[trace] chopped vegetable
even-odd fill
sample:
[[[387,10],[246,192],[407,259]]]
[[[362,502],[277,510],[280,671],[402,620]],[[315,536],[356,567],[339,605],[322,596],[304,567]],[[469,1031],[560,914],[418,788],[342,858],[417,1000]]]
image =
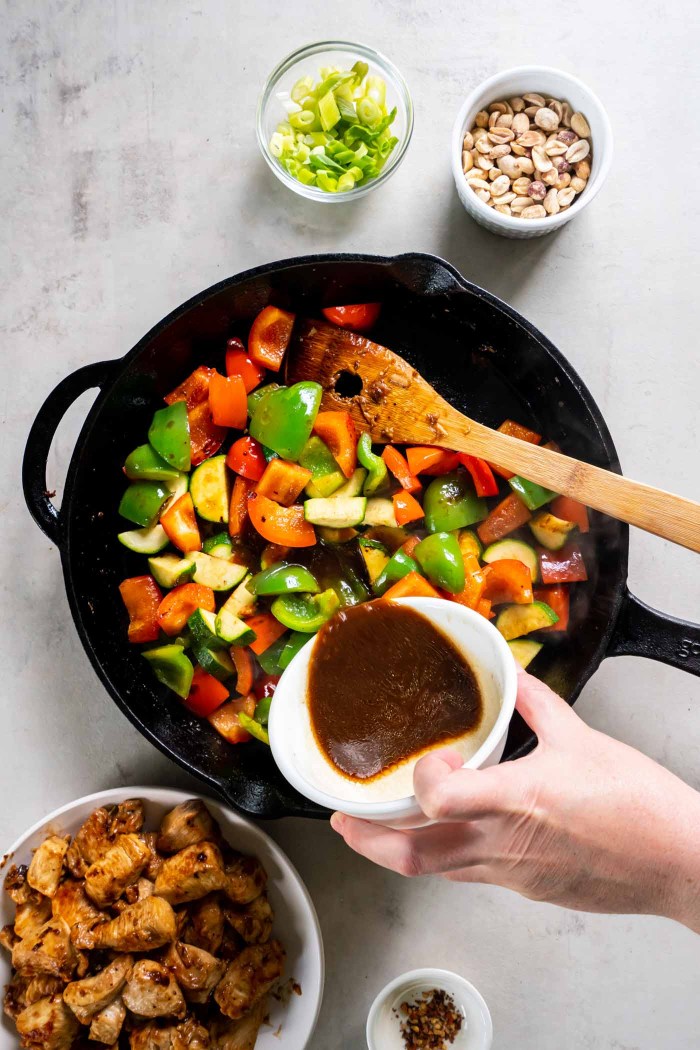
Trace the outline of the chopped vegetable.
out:
[[[452,595],[453,600],[469,608],[479,611],[479,603],[483,598],[486,582],[486,571],[479,563],[478,557],[470,552],[462,553],[465,575],[464,588],[458,593]]]
[[[500,432],[512,437],[534,444],[540,444],[542,439],[540,435],[526,427],[512,420],[508,419],[497,428]],[[490,463],[491,468],[504,478],[509,480],[513,475],[513,473]]]
[[[214,371],[209,384],[209,405],[213,422],[217,425],[239,429],[244,429],[247,419],[247,391],[242,378],[238,375],[224,376]]]
[[[194,563],[195,569],[193,576],[193,582],[209,587],[215,591],[228,591],[239,584],[247,573],[246,567],[237,563],[212,556],[202,552],[194,551],[187,556]]]
[[[157,521],[162,507],[167,501],[171,494],[164,483],[155,481],[139,481],[131,484],[123,494],[119,507],[119,512],[121,516],[134,523],[145,528],[152,528]]]
[[[509,479],[509,484],[512,489],[530,511],[537,510],[556,497],[556,493],[537,484],[519,476],[514,476]]]
[[[308,496],[322,498],[330,496],[344,484],[345,477],[331,453],[327,445],[316,435],[312,435],[306,443],[299,457],[300,465],[311,472],[312,478],[305,488]]]
[[[487,564],[492,564],[503,559],[515,559],[520,561],[528,567],[533,582],[539,578],[539,560],[534,547],[520,540],[507,538],[490,545],[481,556],[483,561]]]
[[[424,539],[416,546],[413,556],[431,582],[436,586],[448,591],[453,594],[462,592],[465,585],[465,569],[461,551],[457,540],[453,534],[448,532],[435,532]]]
[[[364,520],[368,499],[360,496],[350,497],[343,497],[336,494],[328,498],[309,498],[304,504],[304,512],[306,520],[316,525],[335,528],[346,528],[360,525]]]
[[[236,691],[241,694],[246,694],[250,692],[253,686],[255,671],[255,664],[249,648],[245,647],[233,647],[230,652],[236,671]]]
[[[226,465],[239,475],[253,481],[259,481],[262,477],[267,466],[267,461],[261,444],[250,436],[243,436],[233,443],[226,457]]]
[[[267,465],[264,473],[257,486],[256,492],[260,495],[265,496],[285,506],[289,506],[295,502],[312,477],[312,472],[308,469],[295,463],[279,458],[274,458]]]
[[[588,533],[590,527],[587,507],[583,504],[569,497],[563,496],[558,496],[552,501],[550,509],[552,514],[561,519],[567,520],[575,523],[581,533]]]
[[[481,524],[477,526],[477,533],[482,543],[487,546],[503,538],[523,525],[530,519],[531,514],[522,502],[515,494],[511,493],[492,510]]]
[[[166,634],[172,637],[179,635],[184,629],[190,617],[195,610],[200,608],[213,613],[215,609],[214,593],[211,588],[193,583],[188,583],[177,587],[170,591],[163,599],[157,611],[157,617],[159,628]]]
[[[187,406],[183,401],[177,401],[155,412],[148,434],[149,443],[158,454],[169,464],[178,471],[188,471],[191,465],[190,430]]]
[[[349,413],[344,411],[322,411],[317,414],[313,427],[313,431],[327,446],[338,466],[346,478],[351,478],[357,464],[357,437],[355,425]]]
[[[255,488],[255,482],[239,474],[235,480],[232,490],[229,511],[229,532],[232,537],[239,536],[243,529],[248,516],[248,501]]]
[[[228,523],[229,517],[230,487],[226,467],[226,458],[221,454],[206,460],[195,469],[191,476],[190,493],[194,508],[199,516],[207,521],[222,524]]]
[[[204,539],[202,547],[203,552],[212,556],[226,560],[231,560],[232,552],[232,543],[230,535],[224,531]]]
[[[242,728],[259,741],[269,746],[270,743],[268,730],[252,717],[241,711],[238,716]]]
[[[557,622],[557,615],[549,606],[542,602],[536,601],[529,604],[517,604],[504,606],[496,620],[496,626],[507,641],[549,626]]]
[[[265,369],[254,362],[247,353],[241,340],[237,338],[232,338],[227,342],[226,357],[226,371],[228,376],[239,375],[244,384],[247,394],[258,387],[265,377]]]
[[[414,521],[421,520],[424,516],[424,512],[421,505],[410,492],[403,490],[394,494],[392,498],[395,518],[398,525],[402,526]]]
[[[249,357],[254,364],[276,372],[280,369],[284,355],[290,340],[296,315],[271,305],[264,308],[256,317],[251,327],[248,343]]]
[[[526,604],[533,603],[532,577],[529,568],[522,561],[514,559],[502,559],[496,561],[486,569],[486,581],[483,597],[489,600],[494,605],[507,603]]]
[[[330,588],[318,595],[298,594],[289,594],[278,597],[273,601],[271,608],[272,613],[285,627],[297,632],[306,633],[314,633],[328,620],[339,607],[340,603],[336,592]]]
[[[379,596],[383,595],[395,582],[412,573],[421,574],[421,568],[416,560],[408,554],[400,547],[388,560],[385,566],[373,582],[374,593]]]
[[[309,634],[301,632],[293,632],[286,643],[279,660],[279,664],[282,670],[287,668],[293,659],[309,640]]]
[[[185,653],[181,645],[173,644],[168,644],[155,648],[142,652],[143,657],[148,661],[156,678],[184,700],[189,695],[194,673],[194,668],[192,663]]]
[[[552,584],[578,582],[588,580],[587,572],[582,552],[579,546],[574,542],[570,542],[565,547],[558,551],[543,549],[539,551],[540,565],[540,576],[543,584]]]
[[[198,667],[194,672],[189,692],[184,700],[184,705],[193,713],[202,717],[207,717],[220,707],[229,697],[229,690],[215,677]]]
[[[128,549],[136,553],[148,555],[160,553],[168,544],[169,539],[162,527],[158,524],[153,527],[127,531],[119,533],[117,537],[120,543]]]
[[[380,314],[381,304],[377,302],[372,303],[356,304],[324,308],[322,312],[327,320],[339,327],[351,329],[357,331],[364,331],[372,327],[376,322]]]
[[[411,493],[420,492],[422,488],[420,481],[411,471],[406,458],[391,445],[386,445],[381,456],[387,467],[402,487],[407,491]]]
[[[406,449],[406,456],[410,472],[414,475],[424,474],[439,475],[456,470],[460,462],[458,454],[435,446],[414,446]]]
[[[320,385],[314,382],[301,382],[289,387],[282,387],[273,391],[259,402],[250,421],[250,434],[264,445],[270,448],[283,458],[296,461],[302,452],[316,421],[322,393]]]
[[[285,627],[270,611],[251,615],[246,620],[247,626],[255,632],[257,638],[250,644],[250,648],[258,657],[285,633]]]
[[[237,697],[221,706],[212,714],[208,718],[209,723],[229,744],[236,744],[250,741],[250,734],[242,727],[239,716],[242,712],[252,718],[255,708],[255,699],[251,697]]]
[[[124,472],[129,479],[136,480],[174,480],[180,476],[180,472],[155,451],[149,443],[138,447],[127,456],[124,465]]]
[[[542,629],[548,632],[563,632],[568,629],[570,614],[570,588],[564,585],[557,584],[551,586],[539,587],[534,590],[534,599],[545,603],[558,615],[558,622]]]
[[[251,522],[260,535],[269,542],[286,545],[292,548],[310,546],[316,543],[316,535],[312,524],[305,519],[304,507],[298,504],[288,507],[283,507],[268,498],[253,491],[248,498],[247,508]]]
[[[200,366],[177,388],[163,399],[171,406],[180,402],[186,403],[189,431],[191,464],[197,465],[216,453],[220,447],[225,436],[225,429],[216,425],[212,420],[208,397],[210,379],[216,370],[205,366]]]
[[[149,567],[154,578],[160,586],[170,589],[182,583],[189,582],[194,574],[195,570],[195,564],[187,558],[182,558],[174,554],[168,554],[157,557],[149,558]]]
[[[542,649],[542,643],[526,638],[518,638],[508,642],[509,647],[516,662],[525,670]],[[548,628],[543,628],[543,630],[556,630],[558,625],[554,625]]]
[[[154,578],[149,575],[125,579],[119,586],[121,596],[129,616],[128,638],[131,643],[143,643],[157,640],[159,636],[158,612],[163,596]]]
[[[477,495],[481,497],[488,497],[498,495],[498,485],[493,475],[493,471],[487,462],[478,458],[461,452],[458,456],[459,462],[467,469],[471,476],[474,484]]]
[[[429,532],[450,532],[474,524],[487,516],[487,507],[485,501],[477,496],[470,481],[465,473],[458,471],[434,479],[426,490],[423,503],[425,514],[425,525]]]
[[[552,551],[560,550],[566,543],[570,535],[576,527],[574,522],[561,519],[547,511],[543,511],[529,522],[529,526],[536,540],[543,546]]]
[[[318,593],[321,589],[317,581],[310,571],[302,565],[288,564],[278,564],[270,567],[253,576],[249,584],[250,589],[256,596],[264,596],[286,594],[295,592]]]
[[[386,484],[388,473],[387,466],[381,456],[375,454],[372,450],[371,436],[365,432],[360,436],[357,446],[357,457],[360,463],[368,471],[363,488],[363,494],[368,497],[375,494]]]
[[[170,506],[161,517],[160,522],[173,545],[184,553],[201,550],[201,539],[191,494],[187,492]]]
[[[389,600],[407,597],[440,597],[439,593],[423,576],[416,572],[410,572],[391,587],[381,596],[385,600]]]

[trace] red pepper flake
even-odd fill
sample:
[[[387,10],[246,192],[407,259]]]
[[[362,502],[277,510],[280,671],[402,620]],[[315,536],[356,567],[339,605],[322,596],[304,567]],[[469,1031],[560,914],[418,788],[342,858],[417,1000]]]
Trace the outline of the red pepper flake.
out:
[[[443,1050],[456,1039],[462,1027],[463,1018],[452,997],[442,989],[434,989],[424,992],[416,1002],[403,1002],[400,1008],[401,1014],[394,1010],[397,1017],[403,1015],[400,1030],[406,1050]]]

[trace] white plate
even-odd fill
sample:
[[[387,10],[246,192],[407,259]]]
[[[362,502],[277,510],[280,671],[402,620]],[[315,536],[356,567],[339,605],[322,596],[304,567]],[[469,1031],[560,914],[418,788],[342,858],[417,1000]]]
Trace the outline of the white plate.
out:
[[[302,880],[282,850],[260,828],[213,800],[200,795],[219,823],[224,836],[234,848],[258,857],[268,874],[268,893],[275,913],[274,934],[283,944],[287,952],[284,980],[292,976],[302,989],[301,997],[292,993],[286,1006],[270,997],[270,1027],[262,1027],[255,1050],[278,1050],[282,1044],[296,1050],[304,1050],[312,1035],[321,1005],[324,980],[324,953],[319,923],[312,901]],[[193,795],[184,792],[150,787],[130,787],[103,791],[74,801],[54,811],[22,835],[3,858],[2,878],[10,864],[29,864],[33,850],[51,833],[75,833],[90,813],[101,805],[115,804],[130,798],[141,798],[145,802],[147,830],[155,829],[166,812]],[[16,1029],[4,1013],[0,1030],[0,1050],[15,1050],[18,1044]],[[14,921],[14,904],[3,891],[0,902],[0,926]],[[3,993],[11,973],[8,953],[0,949],[0,984]],[[281,1024],[279,1036],[274,1034]]]

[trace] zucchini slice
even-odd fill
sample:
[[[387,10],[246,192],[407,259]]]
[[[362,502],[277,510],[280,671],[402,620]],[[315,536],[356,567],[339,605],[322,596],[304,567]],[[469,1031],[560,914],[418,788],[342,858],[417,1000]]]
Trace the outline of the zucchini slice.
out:
[[[387,527],[398,528],[392,500],[384,497],[372,497],[367,499],[366,503],[366,507],[362,524],[369,526],[383,526]]]
[[[142,555],[157,554],[168,545],[169,539],[161,525],[157,524],[152,527],[126,531],[118,534],[118,539],[120,543],[130,550]]]
[[[570,534],[576,527],[575,523],[559,518],[547,511],[544,511],[527,522],[537,542],[547,549],[556,551],[564,547]]]
[[[256,639],[256,632],[236,615],[228,610],[224,606],[216,616],[215,621],[216,632],[218,636],[227,646],[234,645],[249,645]]]
[[[549,626],[558,622],[559,616],[545,603],[537,601],[530,604],[524,605],[513,604],[505,606],[498,615],[495,625],[507,641],[512,640]]]
[[[334,496],[330,498],[311,498],[306,500],[304,504],[304,511],[305,519],[312,524],[335,528],[346,528],[356,526],[363,522],[368,500],[364,497],[358,496],[340,497]]]
[[[507,559],[517,560],[529,567],[533,583],[537,581],[539,572],[539,562],[537,554],[534,548],[525,542],[515,539],[505,538],[492,544],[483,552],[482,559],[486,564],[491,564],[497,561]]]
[[[358,467],[350,478],[331,495],[333,499],[361,496],[362,495],[364,483],[368,473],[366,468]]]
[[[526,638],[519,638],[508,641],[508,644],[517,663],[524,669],[528,667],[543,647],[542,643]]]
[[[193,649],[194,655],[202,669],[211,674],[219,680],[224,681],[233,675],[235,670],[233,663],[226,649],[219,649],[213,650],[206,647],[194,644]]]
[[[229,518],[230,488],[225,456],[221,455],[207,460],[197,467],[192,474],[190,484],[190,491],[195,509],[201,518],[207,521],[226,524]]]
[[[228,591],[235,587],[246,575],[248,571],[245,566],[221,559],[202,552],[193,552],[187,556],[187,560],[193,563],[195,567],[193,578],[194,582],[211,588],[216,591]]]
[[[202,550],[211,556],[225,560],[230,559],[232,551],[232,544],[231,539],[228,533],[223,532],[207,538],[203,542]]]
[[[219,614],[225,612],[240,618],[252,614],[256,606],[257,597],[248,589],[248,584],[252,579],[252,575],[248,572],[246,575],[223,605]]]
[[[189,559],[173,554],[168,554],[149,558],[149,566],[151,573],[159,585],[166,588],[172,588],[182,583],[190,581],[195,571],[195,564]]]
[[[385,567],[389,560],[389,554],[378,546],[373,546],[369,544],[360,544],[360,551],[366,568],[370,583],[373,584]]]
[[[227,648],[227,643],[219,634],[216,627],[217,618],[214,613],[198,608],[189,617],[187,624],[192,636],[192,643],[194,648],[203,647],[210,650],[223,649]]]

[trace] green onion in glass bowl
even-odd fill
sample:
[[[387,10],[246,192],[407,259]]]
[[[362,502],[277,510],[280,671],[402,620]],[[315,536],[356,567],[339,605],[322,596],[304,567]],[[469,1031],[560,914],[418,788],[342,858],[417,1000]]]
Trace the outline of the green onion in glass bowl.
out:
[[[363,45],[344,42],[322,42],[301,49],[282,61],[267,80],[259,105],[257,128],[258,140],[265,159],[281,181],[305,197],[325,202],[345,201],[364,194],[384,181],[398,166],[405,153],[412,132],[413,114],[410,95],[401,75],[387,59]]]

